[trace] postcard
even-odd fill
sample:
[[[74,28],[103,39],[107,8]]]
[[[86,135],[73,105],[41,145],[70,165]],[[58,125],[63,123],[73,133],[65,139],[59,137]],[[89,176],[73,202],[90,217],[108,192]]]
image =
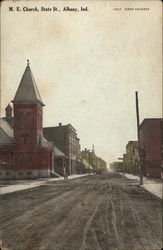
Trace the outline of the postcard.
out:
[[[161,204],[163,135],[162,106],[162,1],[135,1],[79,0],[75,1],[39,0],[9,1],[1,3],[1,57],[0,118],[0,176],[1,180],[0,191],[1,200],[0,211],[0,249],[25,250],[109,250],[116,249],[126,250],[162,249],[162,208]],[[140,174],[143,179],[139,182]]]

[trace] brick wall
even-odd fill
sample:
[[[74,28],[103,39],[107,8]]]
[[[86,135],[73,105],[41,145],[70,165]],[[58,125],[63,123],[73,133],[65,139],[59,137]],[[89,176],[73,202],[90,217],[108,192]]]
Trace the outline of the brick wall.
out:
[[[162,158],[161,154],[162,142],[162,120],[160,119],[144,119],[144,120],[140,126],[140,142],[141,158],[141,162],[143,169],[143,171],[144,175],[155,178],[156,177],[161,177],[161,168]]]

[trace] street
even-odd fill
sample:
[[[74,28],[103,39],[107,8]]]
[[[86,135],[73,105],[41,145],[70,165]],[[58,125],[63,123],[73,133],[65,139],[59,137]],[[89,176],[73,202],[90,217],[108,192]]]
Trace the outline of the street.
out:
[[[162,204],[161,200],[140,187],[132,180],[127,179],[121,175],[109,173],[105,175],[93,175],[71,180],[67,182],[62,181],[49,183],[43,186],[7,194],[1,195],[0,210],[0,238],[3,242],[4,247],[14,250],[111,250],[159,250],[162,246]]]

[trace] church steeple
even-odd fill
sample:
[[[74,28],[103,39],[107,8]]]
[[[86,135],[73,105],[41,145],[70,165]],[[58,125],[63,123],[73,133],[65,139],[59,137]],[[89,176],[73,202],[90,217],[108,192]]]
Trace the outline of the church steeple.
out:
[[[17,91],[13,102],[16,103],[35,103],[39,102],[42,106],[46,106],[43,103],[38,89],[36,83],[29,65],[29,60],[27,60],[27,65],[25,71],[23,75]]]
[[[29,66],[29,59],[27,59],[27,66]]]
[[[95,155],[95,148],[93,143],[92,147],[92,151]]]

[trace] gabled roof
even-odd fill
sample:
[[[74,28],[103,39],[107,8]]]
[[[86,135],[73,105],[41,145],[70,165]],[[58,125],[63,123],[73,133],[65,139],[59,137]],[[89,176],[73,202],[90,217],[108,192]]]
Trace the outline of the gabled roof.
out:
[[[12,128],[5,119],[1,118],[0,119],[0,127],[5,131],[8,136],[13,138],[13,129]]]
[[[65,154],[61,151],[55,146],[54,142],[50,141],[48,141],[49,146],[50,146],[53,151],[55,157],[65,157]]]
[[[38,102],[44,105],[43,103],[38,89],[36,83],[29,65],[29,62],[28,65],[27,65],[18,88],[14,99],[14,103],[18,103],[27,102],[31,103],[32,102]]]
[[[12,117],[9,118],[11,119],[7,119],[6,117],[3,117],[3,118],[10,126],[12,129],[14,126],[14,118]]]
[[[62,152],[54,145],[53,149],[54,151],[54,156],[59,157],[64,157],[66,155]]]
[[[40,134],[39,141],[39,146],[42,147],[46,148],[50,148],[49,142],[41,135]]]
[[[0,118],[0,144],[4,144],[13,143],[13,130],[6,120],[2,118]]]

